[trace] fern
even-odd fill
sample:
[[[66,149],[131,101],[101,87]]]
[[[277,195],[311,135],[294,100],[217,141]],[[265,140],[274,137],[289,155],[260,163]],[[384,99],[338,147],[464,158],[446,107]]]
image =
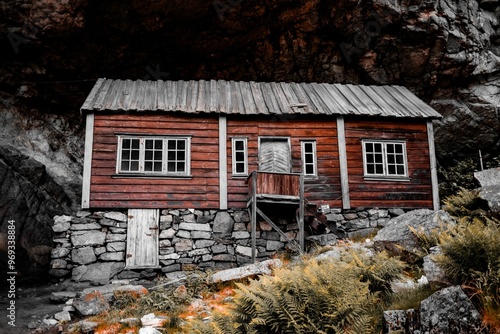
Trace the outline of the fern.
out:
[[[374,311],[379,300],[379,292],[386,292],[389,283],[401,273],[402,265],[399,261],[390,259],[385,255],[378,255],[370,259],[360,253],[353,253],[345,256],[347,261],[330,260],[326,261],[308,260],[298,265],[277,269],[274,277],[263,277],[259,280],[251,280],[248,285],[238,284],[229,315],[217,317],[209,324],[196,326],[204,326],[212,331],[198,333],[246,333],[293,334],[373,333],[376,323]]]

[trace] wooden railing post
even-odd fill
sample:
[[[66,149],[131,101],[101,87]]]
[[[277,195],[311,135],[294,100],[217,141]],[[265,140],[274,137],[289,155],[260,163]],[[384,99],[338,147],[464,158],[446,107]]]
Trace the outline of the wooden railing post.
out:
[[[304,252],[305,248],[304,241],[304,191],[304,175],[300,175],[299,184],[299,219],[298,223],[299,227],[299,232],[298,239],[299,237],[300,252]]]
[[[256,259],[256,231],[257,209],[257,200],[256,196],[257,184],[257,173],[255,170],[252,174],[251,180],[252,184],[251,205],[251,237],[252,259],[252,263],[255,263]]]

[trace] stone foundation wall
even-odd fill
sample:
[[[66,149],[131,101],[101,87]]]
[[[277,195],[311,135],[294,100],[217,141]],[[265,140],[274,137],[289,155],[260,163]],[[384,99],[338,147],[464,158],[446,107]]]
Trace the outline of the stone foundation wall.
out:
[[[229,210],[225,211],[184,209],[173,209],[161,211],[159,228],[159,251],[160,269],[136,270],[125,270],[127,220],[126,211],[98,212],[80,211],[74,216],[55,216],[53,228],[55,234],[50,273],[55,277],[70,277],[76,281],[92,281],[106,284],[111,278],[128,278],[153,277],[162,272],[171,278],[190,270],[224,269],[237,267],[251,262],[251,250],[250,219],[246,210]],[[385,225],[391,217],[403,213],[403,210],[371,209],[343,210],[336,209],[326,212],[328,220],[337,224],[336,233],[351,237],[357,233],[368,234]],[[288,241],[263,220],[257,224],[257,260],[264,260],[285,249]],[[289,222],[282,220],[275,220],[290,240],[296,238],[298,230],[297,222]]]

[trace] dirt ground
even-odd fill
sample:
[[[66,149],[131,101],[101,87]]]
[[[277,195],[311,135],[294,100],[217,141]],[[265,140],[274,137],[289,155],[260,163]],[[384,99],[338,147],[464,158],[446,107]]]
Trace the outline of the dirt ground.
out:
[[[50,330],[36,331],[36,328],[27,328],[30,324],[34,325],[36,324],[40,327],[40,321],[46,318],[52,317],[55,313],[62,311],[64,304],[55,304],[50,302],[50,297],[52,292],[63,291],[80,291],[89,286],[67,281],[60,283],[45,283],[41,284],[33,281],[29,282],[20,282],[16,288],[15,309],[15,328],[8,324],[10,320],[8,317],[10,311],[6,309],[10,306],[9,287],[4,285],[0,286],[1,295],[0,296],[0,334],[30,334],[34,333],[41,334],[58,333],[57,327]]]

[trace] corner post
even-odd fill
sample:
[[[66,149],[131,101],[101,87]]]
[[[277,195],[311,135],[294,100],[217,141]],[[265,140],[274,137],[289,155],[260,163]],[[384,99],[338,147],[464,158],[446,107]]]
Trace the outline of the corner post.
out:
[[[438,186],[437,167],[435,151],[434,136],[433,125],[432,120],[428,120],[427,123],[428,146],[429,152],[429,156],[431,176],[432,191],[433,205],[433,210],[439,210],[439,190]]]
[[[299,205],[299,216],[298,214],[299,219],[298,223],[299,227],[299,233],[298,237],[299,239],[300,251],[303,252],[305,251],[304,230],[304,198],[304,175],[300,175],[300,183],[299,196],[300,200]]]
[[[84,148],[84,160],[83,169],[82,192],[82,200],[81,205],[82,209],[88,209],[90,206],[90,194],[91,178],[92,158],[93,144],[94,122],[94,114],[89,112],[86,116],[85,143]]]

